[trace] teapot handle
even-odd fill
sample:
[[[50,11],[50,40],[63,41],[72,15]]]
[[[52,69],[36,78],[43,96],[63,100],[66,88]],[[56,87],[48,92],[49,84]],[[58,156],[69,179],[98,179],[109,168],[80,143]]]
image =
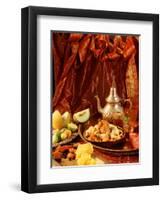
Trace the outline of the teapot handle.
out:
[[[127,102],[130,104],[129,109],[130,111],[132,107],[132,101],[130,99],[126,99],[125,98],[124,103]]]

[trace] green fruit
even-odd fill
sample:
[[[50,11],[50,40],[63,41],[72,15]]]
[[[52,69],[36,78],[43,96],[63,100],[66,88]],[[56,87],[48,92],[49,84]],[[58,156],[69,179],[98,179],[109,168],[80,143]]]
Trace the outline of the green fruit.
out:
[[[78,128],[78,126],[77,125],[73,123],[69,123],[67,126],[67,128],[73,132],[75,132]]]
[[[71,130],[65,128],[63,132],[61,134],[61,139],[64,140],[70,138],[72,134]]]
[[[67,135],[64,131],[62,134],[61,132],[61,140],[63,140],[67,139]]]
[[[55,132],[52,137],[52,142],[53,144],[58,143],[61,139],[61,134],[58,130],[58,132]]]
[[[90,108],[86,109],[82,111],[75,113],[73,116],[74,121],[80,123],[84,123],[89,120],[90,116],[90,109],[88,109]]]

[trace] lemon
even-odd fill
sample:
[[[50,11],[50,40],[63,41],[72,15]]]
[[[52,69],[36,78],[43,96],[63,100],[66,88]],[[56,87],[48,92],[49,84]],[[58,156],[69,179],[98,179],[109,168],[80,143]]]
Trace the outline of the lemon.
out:
[[[65,128],[67,125],[68,124],[71,122],[71,117],[70,113],[66,111],[62,116],[63,121]]]
[[[52,128],[55,129],[59,129],[63,128],[63,121],[62,116],[58,110],[57,110],[53,112],[52,117]]]

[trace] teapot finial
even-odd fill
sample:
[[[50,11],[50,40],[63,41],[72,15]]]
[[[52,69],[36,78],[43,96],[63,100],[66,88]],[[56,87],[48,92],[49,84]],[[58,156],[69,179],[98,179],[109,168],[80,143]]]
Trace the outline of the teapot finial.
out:
[[[111,87],[110,89],[110,93],[109,94],[107,98],[106,96],[106,100],[105,98],[106,102],[111,103],[116,103],[120,101],[120,99],[118,95],[117,94],[116,88],[115,87]]]

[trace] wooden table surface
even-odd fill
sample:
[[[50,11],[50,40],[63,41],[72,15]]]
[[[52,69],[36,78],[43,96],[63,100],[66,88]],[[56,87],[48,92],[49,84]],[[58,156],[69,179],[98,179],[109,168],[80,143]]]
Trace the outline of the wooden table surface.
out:
[[[94,155],[101,160],[106,164],[126,163],[135,163],[139,162],[139,157],[138,153],[137,155],[119,155],[119,156],[108,153],[105,153],[99,150],[95,149],[94,150]]]

